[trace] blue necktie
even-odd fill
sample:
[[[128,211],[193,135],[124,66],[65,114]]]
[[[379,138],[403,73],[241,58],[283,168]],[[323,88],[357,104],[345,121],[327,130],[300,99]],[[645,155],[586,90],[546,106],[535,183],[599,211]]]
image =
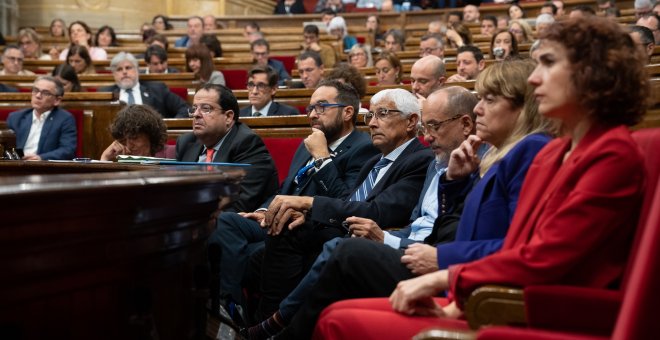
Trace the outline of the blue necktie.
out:
[[[381,158],[375,165],[367,177],[363,182],[356,192],[351,197],[350,201],[364,201],[368,196],[372,190],[379,172],[382,168],[386,167],[391,161],[391,160],[385,158]]]
[[[314,162],[311,162],[305,166],[300,169],[297,173],[295,178],[298,185],[299,185],[303,184],[306,179],[307,178],[310,171],[314,166]]]
[[[128,90],[126,90],[128,97],[128,104],[131,105],[135,104],[135,100],[134,96],[132,92],[132,89]]]

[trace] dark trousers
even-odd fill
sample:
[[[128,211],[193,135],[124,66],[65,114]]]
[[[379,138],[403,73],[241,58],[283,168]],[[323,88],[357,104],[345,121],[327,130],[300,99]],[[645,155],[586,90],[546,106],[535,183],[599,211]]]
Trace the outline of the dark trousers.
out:
[[[305,275],[322,249],[324,243],[329,240],[344,235],[345,231],[341,229],[332,227],[314,227],[310,222],[291,231],[285,229],[279,236],[267,236],[261,271],[261,298],[256,318],[264,319],[269,317],[279,309],[279,305],[298,284]]]
[[[375,297],[386,297],[390,295],[400,281],[414,277],[410,270],[401,263],[402,250],[397,250],[385,245],[368,240],[357,238],[352,238],[341,241],[323,269],[316,284],[292,320],[288,328],[277,338],[286,339],[307,339],[311,338],[317,320],[324,308],[337,301],[354,298]]]

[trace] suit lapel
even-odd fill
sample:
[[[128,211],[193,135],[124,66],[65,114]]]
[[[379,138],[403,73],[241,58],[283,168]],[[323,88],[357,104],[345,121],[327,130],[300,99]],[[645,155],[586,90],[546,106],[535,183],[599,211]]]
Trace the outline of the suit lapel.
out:
[[[279,104],[273,101],[271,104],[267,113],[268,116],[275,116],[277,111],[278,107]]]
[[[141,84],[140,85],[140,89],[142,101],[143,104],[152,106],[153,108],[152,92],[151,94],[148,87]]]
[[[51,112],[44,123],[41,133],[38,145],[37,153],[38,152],[42,150],[45,144],[52,129],[52,127],[54,123],[55,115],[56,117],[58,108],[53,108]]]
[[[17,147],[23,149],[27,140],[28,135],[31,128],[32,119],[32,115],[33,109],[28,109],[22,112],[18,123],[18,129],[24,132],[20,134],[22,139],[17,140]]]
[[[373,196],[378,194],[385,188],[390,185],[390,180],[393,176],[398,175],[398,169],[402,163],[406,161],[407,156],[416,151],[421,144],[417,138],[414,138],[410,143],[397,158],[391,165],[387,172],[378,182],[373,188],[371,192],[365,200],[369,200]],[[368,169],[371,171],[371,169],[375,163]],[[361,185],[362,181],[359,181],[360,185]]]
[[[229,151],[232,146],[233,141],[238,132],[240,128],[241,123],[237,122],[231,129],[229,133],[225,136],[223,141],[218,151],[214,156],[213,161],[216,162],[230,162],[229,157],[228,159]]]

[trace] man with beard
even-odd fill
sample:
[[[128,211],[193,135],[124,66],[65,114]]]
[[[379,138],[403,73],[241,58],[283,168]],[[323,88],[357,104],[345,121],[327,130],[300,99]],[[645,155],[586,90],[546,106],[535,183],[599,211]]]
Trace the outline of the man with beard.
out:
[[[370,158],[378,153],[367,134],[359,131],[355,127],[359,102],[357,91],[350,85],[335,81],[324,81],[311,96],[308,116],[312,130],[311,134],[300,144],[293,158],[288,175],[279,189],[279,194],[290,195],[311,195],[342,198],[347,197],[349,189],[355,186],[360,169]],[[244,303],[241,285],[250,256],[263,249],[267,230],[259,225],[264,219],[266,210],[275,196],[273,195],[264,201],[256,211],[244,210],[240,213],[223,213],[219,216],[216,229],[209,239],[209,256],[217,258],[219,263],[221,295],[225,306],[235,303]]]
[[[365,218],[351,217],[346,220],[353,237],[364,238],[389,247],[382,247],[392,252],[396,249],[404,249],[414,243],[434,244],[454,241],[456,227],[456,219],[462,211],[462,206],[449,206],[444,199],[440,207],[439,197],[444,198],[444,193],[439,191],[439,178],[445,171],[450,154],[475,130],[473,110],[477,101],[476,97],[463,87],[450,87],[435,92],[429,96],[425,105],[422,120],[422,130],[435,155],[435,159],[428,166],[426,177],[417,205],[411,215],[409,224],[396,231],[383,230],[375,221]],[[318,281],[321,271],[337,246],[347,238],[336,238],[325,243],[322,253],[316,259],[311,269],[292,293],[280,303],[278,311],[268,319],[248,330],[250,339],[264,339],[276,334],[291,322],[292,318],[311,293],[314,285]],[[430,246],[424,247],[413,246],[414,253],[429,258],[428,252],[436,249]]]
[[[456,82],[461,82],[471,80],[475,80],[481,71],[484,69],[485,65],[484,55],[478,47],[470,45],[465,45],[457,48],[457,73],[447,79],[447,83]]]
[[[181,118],[188,117],[188,106],[185,101],[175,94],[170,91],[164,83],[155,81],[143,83],[139,82],[138,62],[134,56],[130,53],[120,52],[112,59],[110,65],[115,81],[115,85],[107,87],[100,88],[98,92],[112,92],[117,95],[117,99],[130,105],[135,104],[149,105],[158,112],[165,118]]]

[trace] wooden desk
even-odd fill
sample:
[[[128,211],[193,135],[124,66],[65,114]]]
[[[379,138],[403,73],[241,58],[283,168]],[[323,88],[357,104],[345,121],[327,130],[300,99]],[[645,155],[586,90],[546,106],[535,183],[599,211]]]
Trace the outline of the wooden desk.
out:
[[[0,283],[0,318],[3,332],[16,332],[23,340],[42,339],[137,339],[157,337],[161,339],[187,339],[205,333],[206,302],[208,298],[208,274],[206,270],[205,241],[216,225],[210,218],[218,209],[219,198],[237,194],[239,181],[244,174],[243,170],[226,168],[212,171],[164,171],[150,167],[113,164],[85,164],[38,162],[0,161],[0,205],[3,213],[0,236],[0,266],[3,271]]]

